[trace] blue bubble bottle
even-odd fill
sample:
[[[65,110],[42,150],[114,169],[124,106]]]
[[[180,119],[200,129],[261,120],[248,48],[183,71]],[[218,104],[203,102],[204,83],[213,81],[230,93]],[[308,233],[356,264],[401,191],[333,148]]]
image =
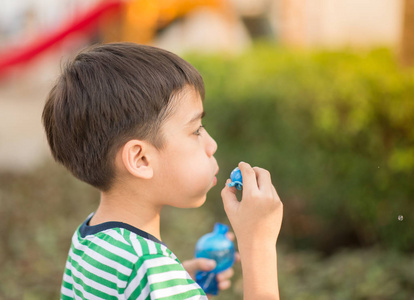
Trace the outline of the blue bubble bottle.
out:
[[[228,226],[220,223],[216,223],[213,232],[203,235],[198,241],[195,248],[195,258],[203,258],[214,259],[216,262],[216,268],[210,271],[201,271],[196,274],[196,282],[199,284],[206,294],[217,295],[218,293],[218,284],[216,278],[217,274],[231,267],[235,261],[235,251],[233,242],[225,236],[228,231]]]
[[[239,190],[241,190],[243,185],[243,181],[241,172],[239,168],[237,167],[231,172],[230,177],[230,178],[232,182],[230,183],[229,184],[230,187],[235,187]]]

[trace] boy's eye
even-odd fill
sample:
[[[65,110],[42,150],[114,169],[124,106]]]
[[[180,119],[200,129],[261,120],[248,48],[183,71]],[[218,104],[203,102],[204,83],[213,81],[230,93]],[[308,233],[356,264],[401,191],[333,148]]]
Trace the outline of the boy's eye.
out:
[[[199,135],[202,133],[200,132],[204,126],[202,125],[200,125],[198,129],[194,132],[195,135]]]

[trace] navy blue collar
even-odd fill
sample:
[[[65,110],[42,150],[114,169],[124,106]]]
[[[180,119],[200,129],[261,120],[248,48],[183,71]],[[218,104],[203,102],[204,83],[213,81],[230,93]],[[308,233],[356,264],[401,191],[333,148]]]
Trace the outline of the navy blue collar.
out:
[[[152,235],[135,227],[125,223],[113,221],[109,222],[102,223],[97,225],[90,226],[89,223],[93,215],[92,213],[80,227],[79,230],[81,237],[84,238],[88,235],[93,235],[102,231],[115,228],[123,228],[132,232],[144,238],[148,239],[165,246],[165,244]]]

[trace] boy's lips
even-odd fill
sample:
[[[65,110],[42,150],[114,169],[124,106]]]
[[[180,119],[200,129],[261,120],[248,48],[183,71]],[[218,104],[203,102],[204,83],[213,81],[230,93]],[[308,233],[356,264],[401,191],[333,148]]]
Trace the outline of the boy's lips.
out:
[[[218,166],[217,169],[215,173],[215,175],[213,179],[213,186],[217,184],[217,177],[216,177],[219,171],[219,170]]]

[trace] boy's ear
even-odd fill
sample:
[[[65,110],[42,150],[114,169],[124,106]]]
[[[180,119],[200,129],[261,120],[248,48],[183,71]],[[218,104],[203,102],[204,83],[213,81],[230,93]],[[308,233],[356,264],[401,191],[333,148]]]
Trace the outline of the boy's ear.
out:
[[[147,142],[139,140],[130,140],[123,146],[122,151],[122,161],[125,167],[129,173],[137,177],[144,179],[149,179],[153,177],[153,170],[150,157],[150,148]]]

